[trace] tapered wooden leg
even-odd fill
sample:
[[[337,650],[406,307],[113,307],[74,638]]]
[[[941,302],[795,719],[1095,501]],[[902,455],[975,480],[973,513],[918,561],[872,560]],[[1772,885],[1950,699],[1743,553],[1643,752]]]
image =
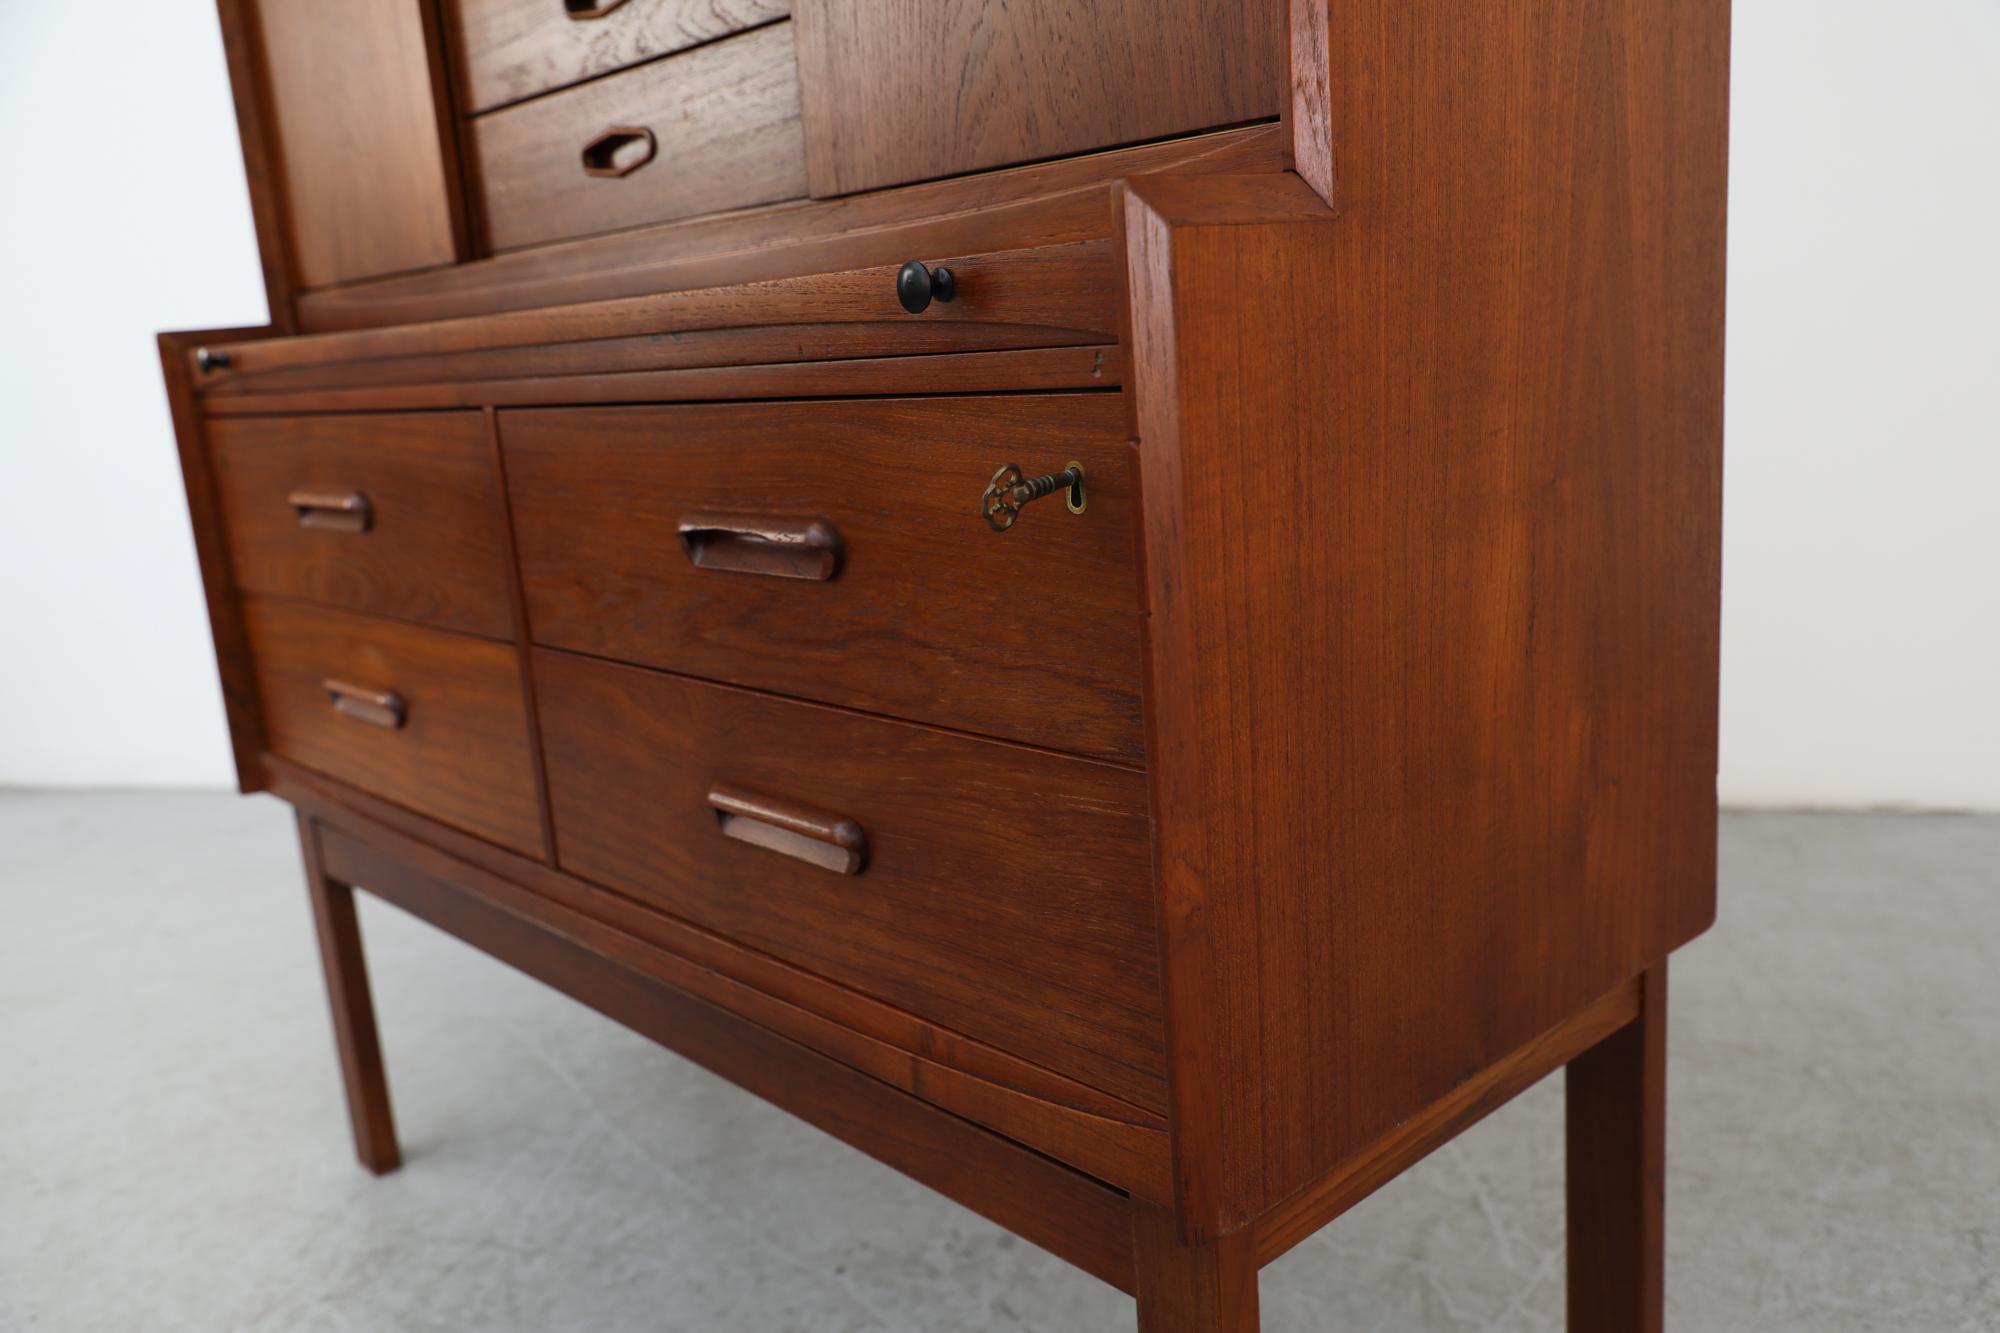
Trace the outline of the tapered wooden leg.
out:
[[[301,813],[298,826],[357,1156],[363,1165],[378,1175],[398,1169],[401,1161],[372,1004],[352,887],[331,880],[324,872],[315,823]]]
[[[1260,1323],[1258,1300],[1258,1270],[1248,1229],[1219,1241],[1191,1246],[1181,1244],[1171,1212],[1136,1200],[1133,1205],[1136,1291],[1139,1333],[1257,1333]]]
[[[1664,962],[1642,978],[1640,1017],[1569,1064],[1566,1073],[1568,1250],[1568,1316],[1570,1333],[1661,1333],[1664,1320],[1664,1210],[1666,971]]]

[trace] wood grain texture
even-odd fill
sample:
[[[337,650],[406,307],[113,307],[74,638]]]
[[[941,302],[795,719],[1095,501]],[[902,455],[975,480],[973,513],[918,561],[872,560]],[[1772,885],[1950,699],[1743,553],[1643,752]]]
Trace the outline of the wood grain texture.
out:
[[[347,0],[336,6],[308,0],[257,0],[256,14],[272,120],[281,158],[293,259],[301,287],[315,287],[452,262],[460,257],[459,223],[454,211],[459,191],[450,126],[441,119],[434,95],[433,52],[423,7],[406,0]]]
[[[1092,346],[806,362],[461,381],[210,396],[200,402],[208,416],[222,416],[560,404],[616,404],[903,395],[931,392],[976,393],[1114,389],[1121,383],[1123,356],[1117,345]]]
[[[528,732],[515,649],[510,645],[262,595],[242,599],[269,750],[530,856],[540,853],[542,843]],[[330,678],[402,696],[407,722],[395,731],[363,723],[335,711],[323,683]]]
[[[329,876],[317,824],[302,813],[297,820],[308,887],[357,1158],[371,1172],[380,1176],[398,1169],[401,1160],[352,888]]]
[[[292,333],[299,327],[295,302],[297,283],[296,266],[285,210],[284,183],[271,110],[272,104],[262,60],[263,43],[258,30],[256,0],[218,0],[217,9],[253,220],[271,325],[267,332]]]
[[[475,119],[468,128],[468,154],[481,199],[485,249],[503,250],[559,239],[794,198],[805,193],[805,164],[791,23],[778,23]],[[585,146],[613,127],[642,127],[656,138],[655,157],[626,176],[595,176],[583,171],[581,156]]]
[[[207,428],[235,584],[249,591],[280,594],[502,639],[514,635],[508,599],[509,566],[499,488],[478,413],[461,412],[395,416],[256,418],[211,422]],[[369,504],[370,525],[363,533],[303,528],[289,498],[300,491],[359,493]]]
[[[1248,1231],[1191,1244],[1183,1242],[1173,1210],[1137,1204],[1132,1208],[1135,1295],[1138,1303],[1138,1333],[1258,1333],[1260,1326],[1258,1279],[1259,1264]]]
[[[1126,762],[1143,760],[1131,458],[1117,396],[1097,394],[509,412],[501,417],[532,637],[541,644]],[[824,522],[839,535],[839,573],[823,583],[697,569],[684,550],[677,526],[689,514],[720,511]],[[1010,533],[994,534],[976,512],[980,495],[996,468],[1016,460],[1032,474],[1059,470],[1075,459],[1086,467],[1088,508],[1075,516],[1055,497],[1028,507]]]
[[[633,0],[598,18],[573,19],[562,0],[442,0],[442,12],[457,64],[460,105],[467,113],[482,111],[620,69],[625,66],[708,42],[788,15],[788,0]]]
[[[959,297],[915,317],[902,310],[895,294],[896,265],[797,275],[772,280],[428,323],[231,344],[232,364],[200,377],[204,388],[215,390],[280,370],[348,361],[377,361],[587,342],[641,335],[688,335],[720,330],[791,329],[801,325],[948,325],[961,331],[955,350],[1019,346],[1018,328],[1038,329],[1038,345],[1076,341],[1077,332],[1110,343],[1117,331],[1117,275],[1109,243],[1102,240],[995,253],[933,256],[958,274]]]
[[[1666,1091],[1666,964],[1662,961],[1642,977],[1639,1011],[1632,1022],[1570,1062],[1566,1076],[1567,1296],[1569,1333],[1661,1333],[1664,1323]]]
[[[1142,777],[1134,772],[537,649],[535,670],[560,864],[571,872],[1150,1110],[1161,1108],[1159,993],[1146,869],[1147,833]],[[724,838],[706,795],[717,784],[808,804],[859,823],[871,849],[865,874],[841,876]]]
[[[1276,125],[1261,125],[838,199],[787,203],[540,246],[451,267],[303,294],[297,302],[302,329],[327,331],[473,315],[901,262],[912,256],[971,254],[1106,238],[1110,233],[1110,184],[1126,176],[1166,171],[1181,173],[1277,171],[1283,167],[1282,137]]]
[[[1341,6],[1329,24],[1337,214],[1296,178],[1141,179],[1127,185],[1132,367],[1146,522],[1149,730],[1182,1224],[1195,1236],[1238,1227],[1703,929],[1713,918],[1727,7],[1598,0],[1474,7],[1380,2]]]
[[[1431,1106],[1403,1121],[1327,1175],[1270,1209],[1254,1223],[1256,1259],[1261,1266],[1271,1263],[1516,1096],[1633,1021],[1639,1012],[1641,982],[1634,980],[1621,985],[1573,1017],[1470,1078]]]
[[[405,867],[453,884],[514,912],[541,919],[595,952],[706,1001],[1135,1195],[1163,1204],[1172,1201],[1165,1122],[1158,1113],[1140,1108],[646,906],[626,896],[549,868],[276,757],[267,757],[274,793],[323,821],[333,821]]]
[[[825,197],[1277,116],[1285,97],[1283,18],[1280,4],[1209,0],[1018,0],[999,6],[987,0],[794,0],[812,194]]]
[[[195,347],[268,333],[269,329],[228,329],[159,334],[157,343],[214,650],[238,791],[248,793],[263,789],[260,755],[263,739],[247,633],[236,594],[222,515],[222,505],[205,424],[200,415],[191,360]]]
[[[574,342],[403,356],[388,360],[341,360],[220,378],[204,394],[211,404],[230,398],[342,389],[386,390],[403,386],[455,383],[471,388],[495,380],[545,380],[590,375],[705,368],[741,370],[762,365],[859,358],[884,359],[925,358],[917,368],[951,356],[969,355],[968,347],[999,351],[1082,345],[1106,351],[1105,333],[1018,324],[964,324],[903,318],[899,321],[764,325],[621,336]]]
[[[1124,1197],[1093,1180],[645,975],[610,961],[532,915],[512,911],[437,879],[409,872],[331,826],[321,835],[333,873],[360,881],[367,890],[616,1020],[1119,1288],[1131,1290],[1132,1266]]]
[[[540,857],[552,865],[555,858],[553,818],[549,803],[533,679],[525,598],[520,575],[518,551],[513,527],[504,460],[500,446],[497,412],[489,406],[480,413],[482,444],[497,485],[493,488],[491,518],[502,539],[510,635],[516,646],[518,674],[533,766],[532,774],[541,836]]]

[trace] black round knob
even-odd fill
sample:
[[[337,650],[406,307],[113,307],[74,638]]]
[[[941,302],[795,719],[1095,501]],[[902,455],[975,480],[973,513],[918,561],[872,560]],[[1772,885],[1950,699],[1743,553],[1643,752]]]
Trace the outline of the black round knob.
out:
[[[902,307],[912,315],[922,313],[932,302],[949,303],[955,298],[955,279],[950,269],[942,267],[930,269],[923,262],[914,260],[902,265],[897,278],[897,294]]]
[[[209,373],[215,370],[227,368],[233,363],[229,352],[199,346],[196,350],[196,360],[198,369],[203,373]]]

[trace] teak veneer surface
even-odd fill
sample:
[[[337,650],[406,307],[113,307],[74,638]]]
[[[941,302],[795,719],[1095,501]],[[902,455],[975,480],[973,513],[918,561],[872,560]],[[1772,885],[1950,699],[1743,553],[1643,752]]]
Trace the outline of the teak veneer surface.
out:
[[[1147,823],[1143,778],[1136,772],[540,649],[532,658],[561,867],[1147,1109],[1162,1106],[1162,1057],[1153,915],[1147,887]],[[869,859],[862,873],[845,876],[723,837],[708,794],[718,783],[846,817],[866,832]]]
[[[950,351],[1117,340],[1117,274],[1109,242],[1099,240],[993,253],[939,257],[959,275],[957,298],[912,317],[901,309],[894,290],[899,264],[770,280],[384,328],[235,343],[228,348],[232,363],[199,377],[207,390],[249,389],[273,373],[345,362],[426,361],[456,355],[644,336],[697,346],[716,336],[740,341],[744,330],[771,330],[772,359],[782,361],[799,325],[908,325],[915,320],[958,333]],[[316,386],[315,378],[295,376],[275,381],[285,388]]]
[[[1534,8],[1378,1],[1323,10],[1315,46],[1326,53],[1337,160],[1298,177],[1154,178],[1127,184],[1126,225],[1133,330],[1128,390],[1140,442],[1148,640],[1149,750],[1182,1220],[1193,1235],[1226,1234],[1347,1161],[1367,1143],[1706,928],[1714,916],[1717,663],[1727,7],[1587,0]],[[1335,209],[1307,186],[1330,181]]]
[[[698,367],[649,371],[596,372],[386,385],[367,385],[286,392],[204,396],[198,410],[212,417],[495,406],[626,404],[857,397],[1116,389],[1122,381],[1123,357],[1119,346],[1098,344],[1066,348],[1040,348],[973,353]]]
[[[200,414],[192,351],[207,338],[255,337],[272,332],[269,328],[160,333],[157,342],[191,527],[196,549],[238,789],[247,793],[261,788],[263,734],[242,609],[229,553],[207,424]]]
[[[964,323],[872,320],[847,323],[794,323],[632,334],[564,343],[488,348],[378,360],[341,360],[218,379],[204,397],[210,411],[234,398],[254,409],[263,396],[334,390],[390,390],[404,386],[536,380],[709,368],[733,370],[823,360],[907,361],[911,358],[969,357],[984,352],[1078,346],[1110,351],[1104,332],[1009,324],[981,325],[969,335]]]
[[[504,639],[514,632],[507,591],[511,562],[505,548],[499,488],[478,414],[464,413],[267,418],[213,422],[207,429],[231,556],[238,584],[248,591],[280,594]],[[367,507],[367,527],[360,532],[305,527],[291,501],[301,493],[357,496]]]
[[[1131,458],[1117,396],[1094,394],[505,412],[501,423],[532,636],[538,643],[1126,762],[1143,759]],[[840,547],[838,572],[822,581],[696,567],[678,532],[682,519],[707,512],[826,524]],[[1007,535],[993,533],[976,511],[981,493],[997,468],[1017,460],[1030,476],[1082,462],[1087,475],[1085,513],[1070,514],[1059,499],[1030,506]]]
[[[336,780],[266,755],[273,793],[301,808],[362,834],[382,854],[418,872],[460,885],[527,915],[554,908],[567,933],[588,947],[959,1115],[985,1125],[1116,1186],[1157,1202],[1171,1201],[1165,1122],[1160,1116],[661,911],[638,900],[451,829]]]
[[[463,256],[455,139],[439,105],[433,77],[434,28],[426,7],[403,0],[252,0],[265,77],[262,82],[287,195],[292,254],[299,286],[316,287],[451,263]]]
[[[1655,1333],[1663,1324],[1665,958],[1712,919],[1728,0],[1257,0],[623,0],[365,0],[329,20],[299,0],[219,0],[273,325],[160,338],[240,783],[295,804],[359,1158],[378,1172],[400,1161],[351,895],[370,889],[723,1073],[1135,1295],[1141,1333],[1255,1333],[1258,1269],[1547,1072],[1566,1066],[1572,1333]],[[1074,459],[1086,472],[1085,512],[1040,497],[1004,536],[984,530],[979,494],[1001,462],[1052,475]],[[906,261],[953,270],[957,297],[910,314],[895,294]]]
[[[542,852],[542,834],[516,649],[514,645],[260,595],[243,598],[248,646],[261,705],[264,734],[272,752],[530,856]],[[395,730],[345,715],[334,707],[327,688],[329,680],[401,696],[407,720]]]
[[[1013,1231],[1117,1288],[1131,1289],[1131,1253],[1125,1243],[1126,1198],[1102,1184],[664,983],[611,961],[573,938],[545,912],[507,910],[488,897],[412,871],[333,827],[321,832],[329,875],[370,885],[371,892],[632,1028]]]
[[[1224,0],[913,0],[861,5],[850,0],[794,0],[813,194],[835,195],[1251,121],[1277,114],[1286,84],[1282,5]]]
[[[567,5],[548,0],[440,0],[456,61],[460,104],[469,113],[490,109],[781,18],[790,13],[787,0],[643,0],[619,5],[598,16],[581,20],[571,17]]]
[[[1111,187],[1129,174],[1276,171],[1285,164],[1279,127],[1266,124],[842,198],[789,203],[519,250],[451,267],[299,294],[296,303],[299,326],[308,331],[332,331],[543,307],[852,268],[1108,238],[1112,232]]]
[[[806,193],[805,163],[790,23],[778,23],[479,117],[467,129],[468,159],[479,188],[485,248],[497,250],[795,198]],[[591,175],[583,167],[583,151],[603,134],[625,128],[644,130],[655,139],[651,158],[622,176]]]

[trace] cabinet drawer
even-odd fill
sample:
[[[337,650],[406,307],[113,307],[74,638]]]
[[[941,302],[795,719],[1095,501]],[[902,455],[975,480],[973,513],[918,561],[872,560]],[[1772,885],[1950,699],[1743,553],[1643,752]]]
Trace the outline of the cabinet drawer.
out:
[[[474,413],[389,416],[217,419],[207,425],[233,576],[238,586],[502,638],[512,636],[501,501],[482,420]]]
[[[692,47],[788,15],[789,0],[625,0],[621,3],[583,0],[444,0],[444,13],[458,64],[462,105],[467,112],[478,112],[619,69],[643,60]]]
[[[495,250],[800,197],[806,186],[791,24],[779,23],[478,118],[469,125],[470,147],[483,206],[486,242]]]
[[[543,852],[518,651],[510,645],[282,600],[253,596],[244,598],[244,615],[268,749],[273,753],[517,851],[539,856]]]
[[[1161,1020],[1144,780],[1139,773],[540,649],[533,670],[561,866],[740,942],[1151,1109],[1161,1108]]]
[[[502,412],[501,430],[533,639],[540,643],[1055,748],[1133,761],[1143,757],[1131,454],[1115,394],[984,397]],[[992,532],[978,510],[981,493],[997,468],[1013,461],[1032,474],[1058,471],[1074,460],[1085,467],[1085,512],[1073,515],[1060,494],[1029,504],[1009,532]],[[784,539],[806,547],[803,565]]]

